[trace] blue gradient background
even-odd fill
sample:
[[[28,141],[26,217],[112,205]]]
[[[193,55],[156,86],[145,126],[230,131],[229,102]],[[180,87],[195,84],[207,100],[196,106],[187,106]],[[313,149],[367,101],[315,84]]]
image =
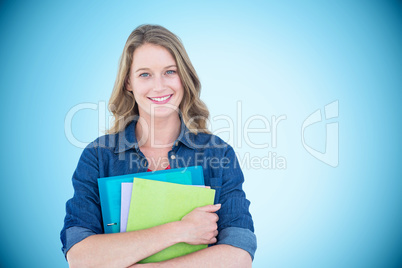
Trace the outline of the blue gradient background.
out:
[[[243,142],[231,142],[243,160],[246,154],[263,158],[269,150],[287,159],[286,170],[243,168],[246,179],[244,186],[250,202],[259,244],[253,267],[400,267],[402,263],[402,170],[401,162],[402,6],[400,1],[271,1],[196,1],[117,1],[113,4],[94,1],[2,1],[0,5],[0,73],[2,128],[0,207],[0,267],[68,267],[60,249],[59,233],[63,224],[65,202],[73,195],[71,178],[82,150],[68,141],[64,132],[64,120],[69,110],[77,104],[107,102],[114,82],[118,61],[127,37],[136,26],[145,23],[161,24],[181,37],[203,84],[202,97],[210,109],[211,116],[228,115],[238,124],[237,101],[241,101],[243,122],[252,115],[275,116],[286,115],[287,119],[278,124],[277,148],[255,149]],[[335,100],[339,101],[339,149],[339,167],[333,168],[312,157],[301,145],[301,125],[310,114]],[[98,136],[98,111],[88,109],[75,114],[71,125],[73,133],[78,140],[88,143]],[[325,121],[306,130],[306,143],[323,151],[325,146]],[[271,134],[259,134],[249,136],[254,143],[270,142]],[[223,122],[211,122],[212,130],[228,125]],[[253,127],[262,127],[256,120]]]

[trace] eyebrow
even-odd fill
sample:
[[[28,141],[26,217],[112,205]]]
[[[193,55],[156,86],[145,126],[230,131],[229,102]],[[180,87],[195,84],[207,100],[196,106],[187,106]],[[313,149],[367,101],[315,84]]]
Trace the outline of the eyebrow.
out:
[[[145,70],[150,70],[150,68],[142,67],[144,68],[140,68],[135,71],[136,72],[142,71]],[[178,67],[175,65],[170,65],[163,68],[166,69],[173,67],[177,67],[176,68]]]

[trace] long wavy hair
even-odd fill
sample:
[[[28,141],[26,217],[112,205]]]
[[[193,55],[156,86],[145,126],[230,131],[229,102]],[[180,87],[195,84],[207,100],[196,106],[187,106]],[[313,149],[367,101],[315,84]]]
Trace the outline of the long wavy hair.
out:
[[[178,73],[184,89],[184,95],[179,107],[182,119],[190,131],[196,134],[200,132],[203,133],[210,133],[207,129],[207,121],[209,117],[209,112],[205,104],[201,101],[200,96],[201,85],[196,72],[192,64],[180,39],[174,34],[162,26],[156,25],[139,25],[130,35],[127,40],[121,57],[119,63],[118,71],[112,94],[109,101],[109,109],[113,115],[113,126],[106,132],[109,134],[114,134],[124,130],[129,123],[139,116],[139,112],[133,92],[127,90],[127,84],[133,59],[134,50],[147,43],[161,46],[167,49],[171,54],[175,60],[178,67]]]

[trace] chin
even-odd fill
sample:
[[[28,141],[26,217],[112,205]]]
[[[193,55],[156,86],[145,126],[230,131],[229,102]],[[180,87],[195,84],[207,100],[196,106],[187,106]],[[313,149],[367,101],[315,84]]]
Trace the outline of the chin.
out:
[[[174,116],[178,116],[178,112],[177,111],[173,111],[170,109],[166,109],[163,108],[159,109],[155,109],[153,114],[151,115],[155,118],[164,118],[166,119]]]

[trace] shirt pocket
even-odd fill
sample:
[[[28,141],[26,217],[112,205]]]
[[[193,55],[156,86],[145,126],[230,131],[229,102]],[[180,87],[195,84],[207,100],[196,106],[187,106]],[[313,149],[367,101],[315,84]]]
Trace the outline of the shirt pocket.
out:
[[[211,189],[215,189],[215,198],[214,202],[215,204],[219,203],[220,199],[220,197],[222,186],[222,179],[217,177],[211,177],[210,179],[210,183]]]

